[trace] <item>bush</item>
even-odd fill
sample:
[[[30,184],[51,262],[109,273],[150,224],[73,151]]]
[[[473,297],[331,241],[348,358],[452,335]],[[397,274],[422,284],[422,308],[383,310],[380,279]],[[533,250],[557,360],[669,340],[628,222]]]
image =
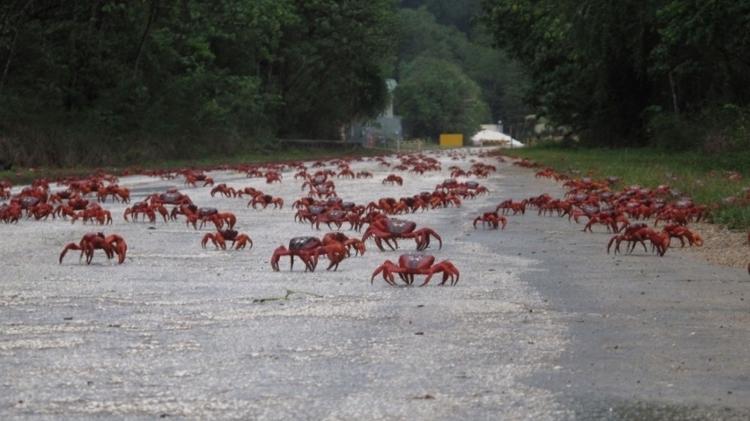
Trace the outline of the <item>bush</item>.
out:
[[[705,132],[701,146],[705,152],[716,153],[740,151],[750,149],[750,131],[748,127],[750,123],[750,109],[728,104],[709,108],[703,114],[703,119],[705,128]]]
[[[678,114],[668,113],[657,111],[649,119],[647,125],[647,133],[653,146],[670,150],[682,151],[690,149],[695,147],[701,143],[704,131],[696,124]]]
[[[745,150],[750,147],[750,109],[733,105],[727,104],[707,107],[701,113],[690,116],[663,112],[658,109],[651,109],[648,118],[648,134],[651,145],[670,150],[686,150],[690,149],[701,150],[706,153],[717,154]]]

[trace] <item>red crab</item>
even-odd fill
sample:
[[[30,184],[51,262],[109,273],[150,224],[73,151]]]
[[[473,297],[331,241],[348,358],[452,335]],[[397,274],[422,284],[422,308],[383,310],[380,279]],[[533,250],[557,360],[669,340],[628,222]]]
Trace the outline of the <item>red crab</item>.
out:
[[[615,246],[614,250],[615,254],[620,251],[619,247],[622,242],[627,242],[627,252],[632,253],[639,242],[647,253],[648,250],[645,243],[647,240],[651,242],[653,250],[660,256],[664,256],[669,246],[670,238],[668,234],[663,232],[657,232],[650,228],[644,224],[635,224],[626,228],[623,233],[613,236],[608,243],[607,251],[608,255],[613,244]]]
[[[90,203],[85,209],[73,215],[71,220],[74,224],[79,218],[83,220],[83,223],[86,223],[90,221],[103,225],[108,224],[112,224],[112,219],[110,211],[106,210],[96,203]]]
[[[386,251],[382,244],[383,240],[393,251],[398,248],[397,239],[402,238],[402,239],[411,238],[415,239],[417,250],[422,251],[426,249],[429,245],[431,236],[436,238],[439,242],[439,247],[442,248],[442,239],[435,231],[429,228],[416,229],[416,223],[409,221],[377,216],[372,222],[363,235],[362,241],[366,241],[369,237],[373,236],[377,247],[382,251]]]
[[[703,246],[703,241],[702,237],[698,234],[690,230],[686,227],[678,224],[671,224],[663,227],[663,232],[667,234],[670,239],[670,244],[672,238],[677,238],[680,242],[683,248],[685,244],[685,240],[687,240],[690,246]]]
[[[503,231],[506,226],[507,220],[505,217],[500,215],[496,212],[486,212],[482,215],[474,219],[473,224],[474,228],[477,229],[477,223],[481,221],[483,226],[490,225],[494,229],[498,229],[499,225]]]
[[[344,168],[337,174],[336,178],[349,178],[353,179],[355,178],[355,174],[351,169],[347,167],[348,168]]]
[[[220,193],[225,197],[237,197],[238,191],[231,187],[228,187],[225,183],[221,183],[213,188],[210,193],[211,197],[214,197],[216,193]]]
[[[392,286],[396,286],[395,279],[393,273],[398,274],[404,283],[409,286],[413,284],[415,275],[427,275],[427,279],[419,286],[424,286],[428,284],[435,273],[442,273],[443,279],[440,285],[445,285],[449,279],[452,287],[459,282],[460,274],[458,269],[448,260],[444,260],[434,265],[435,256],[418,253],[404,254],[400,256],[397,265],[389,260],[387,260],[373,272],[371,279],[371,285],[376,276],[382,272],[384,280]]]
[[[317,237],[295,237],[290,240],[288,249],[282,246],[278,247],[274,252],[271,259],[271,265],[274,271],[279,271],[279,259],[283,256],[290,256],[291,261],[290,268],[293,269],[294,257],[298,257],[306,264],[306,271],[314,271],[317,265],[318,257],[322,254],[326,254],[331,263],[327,269],[333,268],[337,269],[338,265],[346,256],[346,250],[344,246],[337,242],[325,245]]]
[[[152,204],[157,203],[173,205],[188,205],[192,204],[192,202],[188,195],[181,193],[176,189],[168,189],[165,193],[159,194],[153,194],[147,197],[147,198]]]
[[[252,206],[256,210],[258,205],[261,205],[263,209],[272,204],[275,210],[277,208],[282,209],[284,202],[282,198],[278,197],[273,197],[270,195],[256,195],[248,204],[248,206]]]
[[[314,225],[315,218],[327,210],[326,207],[319,205],[310,205],[300,209],[295,213],[295,221],[302,223],[306,221]]]
[[[189,171],[184,174],[185,178],[185,184],[192,187],[196,187],[198,182],[204,182],[203,187],[211,186],[215,183],[212,178],[203,173],[196,173],[192,171]]]
[[[348,217],[347,212],[337,209],[331,209],[324,212],[318,214],[311,217],[311,226],[315,226],[316,229],[320,229],[320,224],[323,223],[327,224],[328,228],[331,229],[331,224],[335,225],[337,229],[341,228],[342,224],[348,221]]]
[[[106,202],[107,197],[111,196],[114,201],[118,201],[122,200],[125,204],[130,202],[130,193],[129,189],[120,187],[116,184],[112,184],[105,187],[100,187],[97,191],[97,200],[101,202]]]
[[[302,185],[301,190],[303,190],[306,188],[311,188],[325,184],[334,185],[332,181],[328,180],[328,174],[324,172],[320,171],[315,173],[315,174],[311,176],[307,176],[305,180]]]
[[[403,185],[403,181],[402,177],[393,174],[389,174],[382,182],[382,184],[397,184],[401,187]]]
[[[342,244],[346,247],[347,252],[347,256],[350,256],[351,251],[352,247],[355,251],[355,256],[361,255],[364,256],[366,249],[365,244],[360,240],[356,238],[351,238],[342,233],[338,232],[332,232],[325,235],[322,240],[323,245],[327,245],[333,242],[338,242]]]
[[[133,221],[137,220],[139,215],[142,215],[144,220],[147,218],[150,223],[155,223],[156,219],[156,212],[158,211],[163,218],[165,223],[168,221],[169,213],[163,205],[159,204],[150,205],[148,202],[135,202],[131,207],[125,209],[123,216],[125,220],[129,222],[128,216],[132,216]]]
[[[116,253],[119,265],[123,263],[126,257],[127,249],[127,245],[125,241],[121,236],[114,234],[106,236],[101,232],[95,233],[88,233],[84,235],[78,243],[70,243],[65,246],[59,257],[59,263],[61,264],[68,250],[81,250],[81,257],[86,256],[86,264],[90,264],[93,258],[94,250],[99,249],[104,251],[108,259],[112,259]]]
[[[515,202],[510,199],[500,203],[496,208],[496,212],[502,210],[502,214],[504,215],[512,211],[514,216],[518,213],[525,214],[526,205],[528,203],[525,199],[519,202]]]
[[[282,175],[279,173],[275,171],[268,171],[265,176],[266,180],[266,183],[270,184],[274,182],[282,183]]]
[[[226,250],[226,241],[232,241],[231,249],[233,247],[237,250],[244,249],[249,242],[250,249],[252,249],[253,245],[252,239],[247,234],[243,234],[231,229],[223,230],[214,233],[206,233],[201,242],[201,246],[205,248],[208,241],[210,240],[216,248],[221,248],[222,250]]]
[[[338,196],[335,190],[335,185],[330,181],[319,185],[311,186],[308,194],[311,196],[321,198],[334,198]]]

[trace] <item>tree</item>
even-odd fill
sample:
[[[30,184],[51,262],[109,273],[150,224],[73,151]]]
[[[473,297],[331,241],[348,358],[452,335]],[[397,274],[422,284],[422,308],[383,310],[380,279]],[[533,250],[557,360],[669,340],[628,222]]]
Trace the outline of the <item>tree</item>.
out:
[[[612,2],[589,0],[483,0],[484,22],[491,30],[497,45],[524,64],[532,80],[529,96],[533,106],[558,123],[571,125],[592,143],[612,145],[639,145],[645,143],[653,118],[663,122],[671,114],[683,119],[699,120],[706,109],[726,104],[745,106],[750,100],[750,41],[742,35],[750,30],[750,2],[724,0],[710,1],[686,0],[627,0]]]
[[[467,136],[473,135],[479,128],[482,123],[488,121],[489,109],[482,99],[479,86],[474,82],[454,64],[444,60],[421,56],[405,67],[403,78],[395,93],[395,101],[398,112],[403,117],[405,129],[411,136],[437,138],[441,133],[448,132],[462,133]]]
[[[412,8],[416,9],[422,7],[434,16],[440,24],[454,27],[465,34],[469,34],[474,24],[475,18],[481,13],[480,4],[480,0],[402,0],[401,5],[405,8]]]
[[[283,29],[284,35],[279,46],[282,52],[279,62],[278,81],[284,106],[277,122],[283,134],[307,136],[337,137],[339,128],[357,118],[373,116],[383,109],[387,95],[384,81],[386,69],[392,57],[394,5],[391,0],[351,0],[342,3],[336,0],[293,0],[295,11],[299,18],[292,25]]]
[[[658,32],[660,41],[652,53],[653,64],[649,70],[656,80],[660,95],[664,100],[659,104],[676,111],[695,112],[713,101],[745,105],[750,98],[750,39],[745,35],[750,29],[750,1],[738,1],[720,0],[707,2],[694,0],[680,1],[672,0],[665,3],[656,14]]]
[[[489,105],[491,114],[486,122],[496,121],[501,119],[512,124],[521,122],[528,109],[523,102],[524,89],[527,83],[526,79],[519,66],[502,52],[491,48],[487,35],[480,31],[475,31],[476,41],[469,40],[466,34],[454,28],[439,24],[434,16],[425,8],[415,9],[403,9],[399,11],[397,29],[398,38],[396,67],[394,73],[397,80],[404,76],[403,69],[418,57],[429,57],[448,61],[460,67],[464,73],[479,85],[483,101]]]
[[[95,160],[95,164],[148,148],[147,155],[168,154],[173,157],[208,151],[226,153],[249,146],[254,138],[281,134],[329,138],[337,136],[339,128],[353,119],[378,114],[386,98],[384,78],[392,57],[394,0],[268,0],[164,1],[78,0],[70,3],[53,0],[11,0],[0,3],[0,139],[12,139],[11,148],[35,163],[60,164],[79,162],[82,154]],[[160,138],[159,142],[148,142],[148,137]]]

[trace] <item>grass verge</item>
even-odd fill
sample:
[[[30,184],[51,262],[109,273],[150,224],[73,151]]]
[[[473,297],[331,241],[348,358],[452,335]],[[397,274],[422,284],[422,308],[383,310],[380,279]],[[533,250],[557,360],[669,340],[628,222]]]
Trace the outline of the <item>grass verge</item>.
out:
[[[726,226],[731,229],[750,229],[750,207],[746,203],[724,204],[722,199],[732,196],[739,198],[747,196],[743,188],[750,186],[750,150],[737,153],[709,155],[698,152],[670,152],[662,150],[645,148],[621,149],[574,149],[555,146],[541,146],[522,149],[502,150],[505,155],[532,160],[566,174],[571,175],[576,170],[582,174],[594,177],[619,176],[625,185],[637,184],[648,187],[654,187],[661,184],[667,184],[691,196],[696,202],[716,206],[711,217],[713,222]],[[728,176],[733,172],[739,173],[743,178],[731,181]]]

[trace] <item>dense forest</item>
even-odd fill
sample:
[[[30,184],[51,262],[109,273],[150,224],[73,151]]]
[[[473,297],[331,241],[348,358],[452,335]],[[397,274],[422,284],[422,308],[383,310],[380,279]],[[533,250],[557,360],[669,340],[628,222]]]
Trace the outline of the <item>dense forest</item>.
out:
[[[483,122],[523,119],[523,76],[519,67],[491,46],[491,36],[480,28],[477,16],[480,12],[479,1],[422,0],[218,0],[214,2],[153,0],[11,0],[0,3],[0,153],[3,159],[27,165],[53,165],[98,164],[228,154],[243,150],[272,147],[279,138],[338,139],[347,124],[378,116],[387,100],[386,78],[395,78],[401,83],[396,100],[410,136],[433,137],[442,130],[470,132]]]
[[[749,147],[747,130],[750,89],[750,0],[623,0],[612,2],[593,0],[482,0],[483,21],[492,32],[497,46],[522,63],[531,80],[527,98],[530,106],[559,124],[567,125],[585,144],[614,146],[651,144],[672,149],[699,148],[709,151],[722,151]]]
[[[518,135],[529,126],[526,116],[535,113],[568,132],[567,141],[606,146],[656,145],[671,148],[697,148],[720,151],[746,147],[750,90],[750,1],[624,0],[620,2],[531,0],[198,0],[9,0],[0,2],[0,160],[26,165],[62,165],[142,162],[146,160],[232,154],[244,150],[273,148],[279,138],[339,139],[351,123],[377,117],[388,100],[387,77],[398,80],[394,101],[408,137],[435,138],[441,131],[473,132],[479,124],[501,120]]]
[[[0,3],[0,152],[22,164],[70,165],[78,163],[129,162],[210,154],[227,154],[272,143],[280,136],[334,138],[348,121],[379,113],[387,97],[384,81],[392,55],[395,9],[391,0],[222,0],[210,1],[124,0],[9,0]]]

